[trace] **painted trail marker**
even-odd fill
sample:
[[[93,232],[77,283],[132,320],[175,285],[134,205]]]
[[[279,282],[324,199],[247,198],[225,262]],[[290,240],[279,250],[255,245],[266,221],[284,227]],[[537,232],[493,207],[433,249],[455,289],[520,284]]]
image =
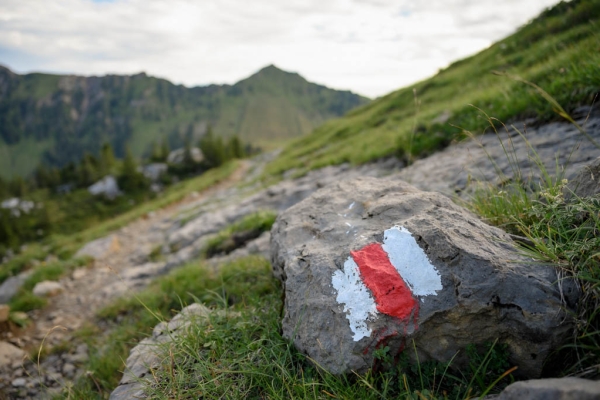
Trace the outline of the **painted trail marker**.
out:
[[[336,299],[338,303],[343,304],[353,334],[353,340],[358,341],[365,337],[371,337],[372,331],[368,327],[368,321],[377,319],[380,312],[408,323],[412,317],[416,322],[419,306],[417,296],[426,296],[437,295],[437,291],[442,289],[441,276],[407,229],[401,226],[394,226],[384,232],[384,243],[371,243],[356,251],[352,251],[344,264],[344,271],[335,271],[332,277],[332,285],[338,292]]]

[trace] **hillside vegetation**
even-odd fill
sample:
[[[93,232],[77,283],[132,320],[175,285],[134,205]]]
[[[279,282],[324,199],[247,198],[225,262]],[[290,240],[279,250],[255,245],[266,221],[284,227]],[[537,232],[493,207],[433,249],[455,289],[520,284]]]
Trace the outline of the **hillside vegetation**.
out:
[[[80,160],[86,151],[96,155],[104,143],[110,143],[119,159],[124,156],[127,145],[136,157],[150,155],[153,144],[168,139],[171,148],[180,147],[187,141],[196,142],[210,124],[216,134],[226,137],[238,135],[243,142],[259,145],[298,136],[307,133],[328,119],[340,116],[352,108],[365,103],[368,99],[347,91],[338,91],[308,82],[298,74],[285,72],[273,66],[268,66],[250,77],[233,85],[217,85],[189,88],[141,73],[133,76],[112,75],[100,77],[62,76],[37,73],[18,75],[0,65],[0,177],[28,176],[39,163],[58,167]]]
[[[600,91],[600,0],[578,1],[567,2],[563,2],[545,12],[512,35],[471,57],[454,63],[431,78],[391,93],[351,112],[343,118],[327,122],[308,135],[291,142],[274,162],[265,170],[265,177],[295,168],[298,176],[310,169],[347,162],[358,164],[396,154],[409,162],[416,157],[422,157],[449,144],[453,140],[460,137],[462,131],[482,132],[489,124],[480,109],[506,123],[519,119],[535,118],[538,124],[557,118],[551,106],[532,88],[504,74],[516,76],[534,83],[543,88],[570,112],[582,105],[591,105],[595,97]]]
[[[320,369],[281,335],[282,296],[279,282],[274,278],[269,261],[254,255],[218,264],[207,257],[229,255],[239,237],[252,237],[270,229],[276,215],[262,211],[231,221],[206,241],[198,257],[154,281],[146,289],[111,303],[63,343],[49,350],[43,342],[32,359],[37,361],[37,374],[43,376],[43,359],[67,353],[83,341],[90,347],[89,358],[79,367],[82,373],[52,398],[107,399],[122,377],[124,363],[133,345],[150,336],[159,321],[168,321],[186,305],[198,301],[214,310],[208,318],[154,349],[164,367],[152,370],[144,389],[150,398],[271,398],[452,399],[473,398],[499,391],[515,379],[502,338],[483,349],[467,346],[468,367],[459,370],[451,363],[422,362],[410,365],[406,353],[395,359],[384,346],[376,352],[377,364],[389,368],[385,371],[375,368],[365,375],[335,376]],[[322,166],[347,162],[358,164],[389,156],[401,156],[407,163],[433,152],[462,137],[465,131],[481,133],[497,122],[483,113],[505,122],[531,118],[531,123],[540,124],[558,118],[551,104],[516,76],[541,86],[571,114],[580,106],[591,105],[600,91],[600,0],[575,0],[549,9],[511,36],[472,57],[456,62],[430,79],[392,93],[321,126],[308,135],[294,140],[262,173],[266,181],[280,179],[286,170],[298,175]],[[465,204],[485,220],[515,234],[530,257],[579,280],[584,292],[577,309],[577,326],[570,341],[556,348],[543,376],[579,375],[597,379],[600,355],[600,317],[597,311],[600,297],[600,219],[598,198],[567,200],[563,195],[566,181],[541,169],[542,182],[534,187],[518,178],[501,186],[487,185]],[[34,296],[31,288],[37,280],[62,278],[90,262],[88,258],[72,259],[73,254],[86,243],[150,215],[187,197],[191,191],[201,192],[219,182],[234,184],[236,175],[246,177],[248,186],[255,175],[239,167],[248,161],[230,162],[168,187],[161,195],[132,204],[133,196],[117,200],[112,210],[105,204],[86,204],[89,200],[76,192],[67,206],[78,210],[71,224],[82,223],[86,213],[98,218],[88,227],[63,225],[50,236],[32,243],[0,268],[0,281],[27,269],[34,271],[11,304],[14,310],[44,312],[45,302]],[[243,96],[253,93],[252,106],[261,106],[259,98],[269,91],[286,98],[286,86],[267,76],[274,73],[284,79],[286,73],[269,68],[235,85],[244,95],[220,109],[225,121],[250,106]],[[157,214],[155,219],[184,225],[203,209],[188,209],[178,216],[173,206],[173,215]],[[147,257],[157,264],[178,248],[159,244]],[[277,115],[273,122],[255,120],[256,125],[275,126],[288,117],[263,97],[264,105]],[[57,83],[45,74],[46,83],[31,90],[44,98]],[[144,128],[161,133],[169,123],[158,120]],[[219,204],[234,192],[224,191],[210,200]],[[37,143],[39,154],[45,154],[43,142],[28,139]],[[51,254],[59,259],[39,263]],[[57,218],[57,212],[48,212],[49,217]]]

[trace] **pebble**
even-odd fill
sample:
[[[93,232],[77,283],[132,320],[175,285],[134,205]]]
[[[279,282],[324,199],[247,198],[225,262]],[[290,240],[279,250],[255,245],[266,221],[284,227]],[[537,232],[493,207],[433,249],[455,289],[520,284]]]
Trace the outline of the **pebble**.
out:
[[[62,368],[62,373],[68,377],[72,377],[74,375],[76,368],[73,364],[67,363],[65,363]]]
[[[17,378],[13,380],[12,379],[11,385],[18,388],[21,387],[25,387],[25,386],[27,382],[25,378]]]

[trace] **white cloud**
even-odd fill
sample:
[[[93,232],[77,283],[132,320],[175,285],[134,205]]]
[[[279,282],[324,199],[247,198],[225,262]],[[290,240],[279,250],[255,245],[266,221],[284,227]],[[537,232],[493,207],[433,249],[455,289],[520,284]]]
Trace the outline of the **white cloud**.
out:
[[[557,0],[431,0],[427,2],[374,0],[288,0],[276,3],[271,0],[255,0],[251,2],[240,0],[119,0],[99,2],[88,0],[3,0],[0,4],[0,62],[20,72],[38,71],[81,74],[132,73],[142,71],[188,85],[215,83],[232,83],[271,63],[288,70],[299,72],[308,79],[340,89],[350,89],[369,96],[378,96],[426,77],[455,60],[470,55],[513,31]]]

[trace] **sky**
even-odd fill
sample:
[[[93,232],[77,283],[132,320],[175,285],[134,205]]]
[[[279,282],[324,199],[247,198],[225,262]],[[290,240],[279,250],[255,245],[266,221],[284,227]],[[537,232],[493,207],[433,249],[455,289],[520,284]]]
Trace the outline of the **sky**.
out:
[[[142,72],[188,86],[228,83],[232,84],[271,64],[288,71],[297,72],[308,80],[337,89],[348,90],[373,98],[431,76],[452,62],[478,52],[511,33],[558,0],[545,0],[244,0],[1,0],[0,5],[0,63],[18,73],[40,72],[83,75],[130,74]]]

